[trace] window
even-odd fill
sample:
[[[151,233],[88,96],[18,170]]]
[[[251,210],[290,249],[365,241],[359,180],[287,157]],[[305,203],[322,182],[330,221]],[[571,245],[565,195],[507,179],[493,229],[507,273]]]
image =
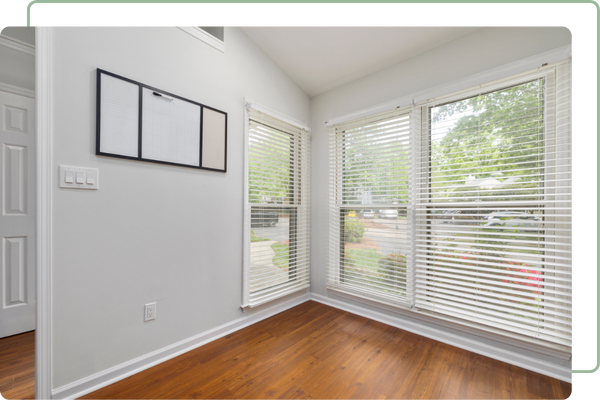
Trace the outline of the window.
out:
[[[329,132],[330,176],[330,253],[328,287],[383,303],[410,306],[414,312],[570,353],[571,340],[571,185],[570,62],[563,62],[534,72],[411,106],[331,126]]]
[[[409,206],[409,194],[411,170],[411,108],[394,110],[332,126],[329,131],[330,179],[330,265],[328,283],[330,288],[398,304],[409,304],[412,300],[412,288],[410,266],[412,261],[411,244],[412,211]]]
[[[501,88],[491,86],[474,95],[421,106],[429,145],[422,150],[417,183],[419,196],[427,200],[419,203],[417,211],[416,280],[416,307],[451,319],[470,322],[486,329],[566,347],[571,346],[571,231],[569,91],[563,86],[568,79],[568,65],[503,84]]]
[[[309,287],[309,267],[310,263],[309,244],[310,215],[309,211],[310,197],[309,171],[310,155],[309,134],[307,130],[291,123],[286,122],[250,107],[247,113],[248,117],[247,144],[247,199],[245,221],[245,258],[244,307],[253,307],[302,289]]]

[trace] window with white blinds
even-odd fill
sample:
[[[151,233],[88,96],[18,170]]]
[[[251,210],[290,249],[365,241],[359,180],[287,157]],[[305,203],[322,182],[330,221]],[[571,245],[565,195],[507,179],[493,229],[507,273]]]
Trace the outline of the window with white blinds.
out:
[[[420,105],[421,121],[421,141],[416,168],[417,213],[416,218],[416,307],[434,315],[525,340],[563,349],[571,348],[571,130],[570,64],[566,63],[508,81],[478,88],[473,92]]]
[[[411,130],[411,108],[398,109],[330,126],[328,134],[329,140],[329,222],[330,230],[328,282],[329,288],[387,302],[407,305],[412,302],[412,276],[410,272],[413,257],[411,249],[412,231],[410,200],[412,143]]]
[[[310,241],[310,141],[308,129],[286,122],[247,106],[247,150],[246,154],[247,184],[245,215],[245,236],[243,307],[253,307],[305,288],[309,287]]]
[[[329,243],[328,288],[390,305],[409,306],[415,312],[548,348],[552,352],[570,353],[571,342],[571,86],[570,60],[451,95],[329,126]]]

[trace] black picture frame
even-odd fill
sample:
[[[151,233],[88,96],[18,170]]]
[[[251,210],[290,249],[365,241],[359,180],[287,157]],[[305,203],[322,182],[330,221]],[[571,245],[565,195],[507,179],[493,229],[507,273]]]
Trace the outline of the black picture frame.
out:
[[[206,170],[227,173],[227,168],[228,123],[228,114],[223,111],[171,93],[143,83],[121,76],[105,70],[97,68],[96,79],[96,155],[112,157],[131,160],[155,163],[182,167]],[[147,89],[199,106],[201,115],[199,138],[199,166],[151,159],[142,157],[143,126],[143,89]],[[102,138],[101,125],[101,80],[103,74],[125,81],[138,86],[139,95],[138,98],[138,156],[134,157],[125,155],[110,153],[101,151],[101,142]],[[224,146],[223,163],[224,169],[219,169],[204,167],[202,165],[204,109],[208,109],[224,115],[225,119]]]

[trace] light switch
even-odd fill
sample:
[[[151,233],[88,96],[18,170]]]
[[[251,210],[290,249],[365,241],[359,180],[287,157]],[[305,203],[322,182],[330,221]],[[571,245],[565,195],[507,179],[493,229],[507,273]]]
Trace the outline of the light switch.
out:
[[[95,168],[90,168],[71,166],[59,165],[59,186],[62,188],[78,189],[93,190],[99,190],[99,170]]]

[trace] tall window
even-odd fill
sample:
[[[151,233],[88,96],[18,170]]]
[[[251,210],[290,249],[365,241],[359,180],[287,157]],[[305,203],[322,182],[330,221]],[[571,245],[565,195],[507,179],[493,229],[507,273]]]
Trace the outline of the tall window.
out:
[[[329,131],[330,177],[330,241],[329,288],[387,303],[410,305],[415,312],[568,352],[571,346],[571,177],[570,63],[563,63],[535,72],[412,106],[331,126]]]
[[[427,200],[418,207],[416,299],[417,308],[457,320],[463,320],[496,331],[569,347],[571,343],[571,264],[570,121],[567,117],[570,100],[569,92],[557,90],[557,84],[568,79],[568,67],[562,68],[504,83],[501,88],[491,87],[476,94],[421,106],[426,120],[429,148],[423,149],[418,180],[419,193]]]
[[[389,302],[407,304],[412,301],[412,291],[411,276],[408,270],[412,261],[411,246],[411,221],[412,211],[409,206],[409,194],[411,170],[411,109],[405,108],[391,111],[335,125],[329,131],[330,177],[330,255],[329,286],[337,289],[380,299]]]
[[[306,130],[251,108],[248,111],[247,163],[247,197],[246,212],[244,306],[252,307],[305,288],[309,286],[309,206],[310,202],[309,137]]]

